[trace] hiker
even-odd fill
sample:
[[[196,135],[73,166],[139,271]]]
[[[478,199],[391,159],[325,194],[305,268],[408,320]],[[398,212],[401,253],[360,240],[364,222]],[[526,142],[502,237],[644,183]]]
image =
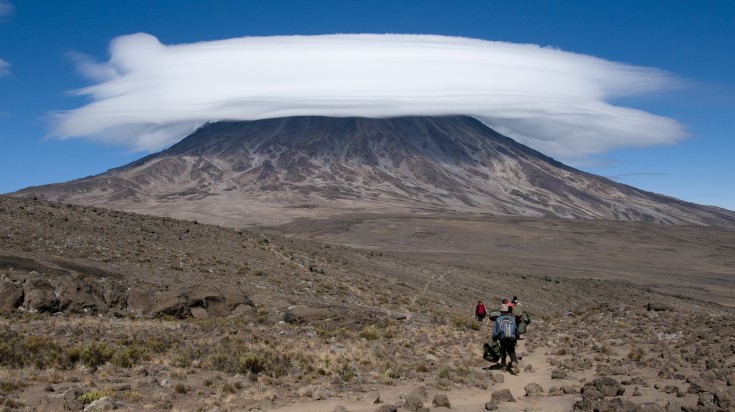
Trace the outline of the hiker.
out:
[[[519,302],[517,296],[513,296],[512,300],[511,301],[511,302],[514,306],[518,304]]]
[[[502,305],[505,305],[509,307],[513,307],[514,305],[513,303],[506,298],[505,297],[502,301]]]
[[[478,321],[482,322],[486,316],[486,309],[482,301],[478,301],[475,312],[476,317]]]
[[[492,337],[492,341],[499,341],[500,345],[501,366],[506,366],[506,357],[510,356],[510,363],[507,364],[507,369],[515,373],[519,373],[519,369],[517,365],[518,361],[516,355],[516,345],[518,337],[515,317],[512,315],[513,307],[503,304],[500,309],[501,315],[495,321]]]

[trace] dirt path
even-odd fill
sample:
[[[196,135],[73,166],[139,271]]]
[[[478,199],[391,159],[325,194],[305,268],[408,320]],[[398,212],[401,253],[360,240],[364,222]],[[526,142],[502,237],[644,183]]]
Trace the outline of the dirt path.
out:
[[[446,394],[451,404],[451,411],[460,412],[472,412],[485,411],[485,404],[491,400],[493,392],[509,388],[516,402],[500,404],[500,410],[505,411],[541,412],[546,411],[572,411],[575,395],[526,397],[524,388],[532,382],[541,386],[546,394],[551,386],[572,385],[579,382],[563,380],[551,380],[552,367],[547,361],[543,348],[527,354],[524,340],[519,341],[518,353],[525,355],[519,363],[522,371],[517,376],[495,366],[484,365],[481,372],[486,374],[489,385],[487,389],[473,388],[459,388],[446,391],[428,388],[428,398],[423,405],[434,411],[448,410],[444,408],[432,407],[431,402],[436,393]],[[298,412],[331,412],[335,406],[341,405],[351,412],[374,412],[378,406],[370,403],[378,392],[382,401],[387,403],[396,404],[407,394],[423,384],[419,382],[401,382],[392,386],[378,385],[371,387],[365,399],[308,401],[277,409],[281,411]],[[492,384],[493,374],[502,374],[505,382]],[[522,370],[530,364],[533,368],[532,372]]]

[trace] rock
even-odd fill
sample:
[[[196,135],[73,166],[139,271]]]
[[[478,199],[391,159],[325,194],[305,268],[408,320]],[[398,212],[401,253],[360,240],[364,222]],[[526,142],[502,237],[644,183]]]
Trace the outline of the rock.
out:
[[[735,391],[731,390],[729,391],[723,388],[718,387],[714,389],[713,393],[714,397],[714,401],[717,406],[723,409],[728,410],[735,410]]]
[[[117,408],[110,397],[104,397],[94,401],[85,407],[84,410],[86,412],[90,412],[105,411],[115,409]]]
[[[48,280],[39,278],[34,278],[26,281],[23,285],[24,302],[23,305],[26,309],[33,311],[46,312],[56,312],[59,308],[59,301],[56,296],[55,289],[51,283]]]
[[[688,389],[688,393],[691,394],[698,394],[704,392],[703,384],[700,382],[696,380],[689,379],[688,382],[690,385]]]
[[[640,391],[638,386],[637,385],[634,389],[634,391],[632,395],[633,396],[642,396],[642,395]]]
[[[578,393],[578,391],[574,386],[566,385],[564,386],[562,386],[561,389],[564,394],[574,394]]]
[[[341,405],[338,405],[333,408],[332,412],[349,412],[349,410],[345,407]]]
[[[596,387],[592,386],[584,386],[581,391],[582,395],[583,395],[583,399],[587,399],[596,400],[603,399],[604,397],[603,393],[599,391]]]
[[[534,370],[533,366],[529,364],[530,365],[526,365],[524,369],[524,372],[529,372],[533,373],[534,371]]]
[[[8,311],[20,307],[23,303],[24,292],[21,285],[8,279],[0,279],[0,310]]]
[[[219,291],[215,287],[207,286],[194,286],[188,294],[188,301],[192,308],[196,307],[200,307],[204,309],[213,316],[227,316],[232,311],[227,311],[224,304],[224,298]]]
[[[495,401],[492,401],[485,403],[485,409],[489,411],[497,410],[498,408],[498,403]]]
[[[207,310],[205,308],[201,307],[193,307],[189,310],[193,318],[198,319],[204,319],[209,318],[209,314]]]
[[[597,390],[601,392],[605,397],[612,397],[622,395],[626,389],[622,387],[618,381],[612,378],[608,377],[602,377],[600,378],[596,378],[593,382],[593,384]]]
[[[417,398],[423,401],[424,400],[428,400],[428,392],[425,386],[422,385],[412,390],[410,394],[409,395]]]
[[[673,385],[667,385],[663,388],[663,392],[664,392],[668,394],[677,394],[681,391],[680,390],[677,386]]]
[[[369,402],[373,404],[378,404],[382,402],[380,398],[380,394],[377,392],[369,392],[365,397],[365,399]]]
[[[512,394],[509,389],[502,389],[504,390],[494,391],[491,396],[491,399],[497,402],[515,402],[515,400]]]
[[[699,392],[698,400],[697,404],[701,406],[710,407],[714,407],[718,406],[715,400],[716,399],[714,395],[714,394],[707,392],[701,392],[700,394]]]
[[[171,316],[183,319],[190,315],[190,311],[188,298],[184,290],[170,290],[155,294],[155,305],[149,315],[153,317],[167,316]]]
[[[394,405],[390,404],[384,404],[379,406],[379,407],[375,409],[375,412],[397,412],[398,408]]]
[[[553,386],[549,388],[548,395],[551,396],[560,396],[564,394],[562,390],[559,388],[555,386]]]
[[[504,375],[500,374],[493,374],[492,376],[492,380],[496,383],[504,383]]]
[[[403,407],[409,411],[419,411],[424,408],[423,407],[423,401],[415,396],[409,395],[405,398],[403,405]]]
[[[432,402],[432,406],[436,407],[440,407],[451,408],[451,404],[446,394],[436,394],[433,399]]]
[[[127,292],[127,310],[140,316],[143,316],[149,313],[153,308],[155,304],[154,298],[151,291],[135,288],[130,288]]]
[[[646,307],[648,311],[653,311],[658,312],[663,311],[667,311],[671,310],[671,306],[667,304],[663,303],[649,302]]]
[[[70,388],[65,391],[62,396],[64,401],[64,410],[81,410],[84,408],[84,404],[78,399],[82,395],[82,391],[78,388]]]
[[[526,396],[539,396],[544,394],[544,392],[543,388],[539,385],[535,383],[529,383],[529,384],[525,386],[524,391],[525,389]]]
[[[326,308],[311,308],[304,305],[297,305],[288,308],[283,316],[283,320],[288,323],[308,323],[326,319],[330,317],[330,310]]]
[[[567,376],[566,372],[564,370],[560,369],[556,369],[552,371],[551,376],[552,379],[565,379]]]
[[[672,379],[675,369],[675,367],[669,363],[668,363],[658,372],[658,377],[665,379]]]
[[[106,313],[109,309],[108,305],[102,300],[100,291],[91,284],[83,281],[70,279],[61,279],[57,282],[56,289],[56,294],[59,298],[59,302],[60,310],[75,313],[93,313]]]
[[[229,317],[234,318],[240,318],[248,320],[256,320],[258,317],[257,309],[255,307],[248,305],[244,304],[236,307],[231,313]]]

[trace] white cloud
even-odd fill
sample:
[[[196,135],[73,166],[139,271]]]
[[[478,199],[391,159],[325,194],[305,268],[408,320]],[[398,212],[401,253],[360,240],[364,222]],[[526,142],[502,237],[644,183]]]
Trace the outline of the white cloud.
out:
[[[0,21],[1,21],[6,17],[11,16],[14,12],[14,8],[12,4],[8,1],[4,0],[0,0]]]
[[[342,35],[255,37],[166,46],[150,35],[141,33],[113,39],[108,62],[100,63],[78,56],[79,68],[96,83],[76,92],[90,98],[90,103],[71,111],[56,113],[56,123],[51,135],[61,138],[85,137],[129,145],[141,150],[157,150],[177,141],[203,122],[221,120],[245,120],[300,115],[387,117],[403,115],[441,115],[462,114],[475,116],[493,128],[547,154],[564,159],[580,158],[620,147],[671,143],[685,136],[682,125],[673,120],[609,103],[612,98],[647,94],[681,86],[679,81],[663,71],[617,63],[545,47],[451,37],[415,35]]]
[[[5,61],[1,59],[0,60],[0,77],[2,77],[6,76],[10,74],[10,69],[9,71],[10,65],[10,64]]]

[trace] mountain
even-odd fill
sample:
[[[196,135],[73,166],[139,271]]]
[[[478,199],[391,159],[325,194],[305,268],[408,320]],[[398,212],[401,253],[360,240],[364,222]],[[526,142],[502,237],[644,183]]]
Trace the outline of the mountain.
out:
[[[403,117],[384,119],[355,118],[294,117],[243,122],[220,122],[207,124],[168,149],[99,175],[57,184],[27,188],[13,194],[17,196],[35,196],[49,200],[189,219],[233,227],[281,224],[302,217],[325,217],[352,212],[441,214],[483,216],[493,215],[548,216],[581,219],[606,219],[677,224],[735,226],[735,212],[715,207],[698,205],[641,190],[572,168],[499,134],[472,117],[452,116],[448,117]]]

